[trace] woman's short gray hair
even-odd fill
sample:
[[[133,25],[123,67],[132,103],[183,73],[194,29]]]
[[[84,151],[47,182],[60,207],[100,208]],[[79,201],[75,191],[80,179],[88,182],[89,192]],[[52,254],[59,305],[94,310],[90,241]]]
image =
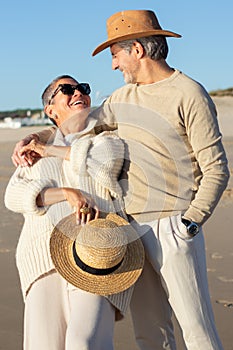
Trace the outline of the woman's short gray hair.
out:
[[[118,42],[117,45],[119,46],[129,53],[131,52],[133,44],[135,41],[140,43],[144,49],[147,56],[156,61],[162,59],[166,59],[168,54],[168,48],[167,41],[165,36],[149,36],[147,37],[139,38]]]

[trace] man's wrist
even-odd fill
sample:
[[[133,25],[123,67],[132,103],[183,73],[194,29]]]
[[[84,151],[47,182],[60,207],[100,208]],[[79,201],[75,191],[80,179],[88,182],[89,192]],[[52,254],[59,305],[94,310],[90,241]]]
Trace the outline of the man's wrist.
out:
[[[182,223],[186,226],[187,231],[190,236],[194,236],[198,234],[199,230],[199,225],[197,223],[187,219],[183,217],[181,219]]]

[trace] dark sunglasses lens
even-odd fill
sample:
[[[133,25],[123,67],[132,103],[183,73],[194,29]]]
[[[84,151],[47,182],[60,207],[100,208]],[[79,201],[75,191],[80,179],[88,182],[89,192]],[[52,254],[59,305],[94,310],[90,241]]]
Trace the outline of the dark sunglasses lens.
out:
[[[74,86],[73,86],[69,84],[63,84],[61,87],[61,92],[65,95],[73,95],[75,89]]]
[[[89,95],[91,91],[90,87],[88,83],[79,83],[77,87],[80,92],[85,95]]]

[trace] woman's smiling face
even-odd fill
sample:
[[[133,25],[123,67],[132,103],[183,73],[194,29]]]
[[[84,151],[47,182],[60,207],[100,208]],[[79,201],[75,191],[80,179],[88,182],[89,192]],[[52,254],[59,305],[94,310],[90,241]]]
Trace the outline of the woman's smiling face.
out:
[[[74,90],[73,94],[64,94],[59,88],[59,84],[68,84],[74,86],[78,84],[76,80],[69,78],[65,78],[57,81],[54,85],[53,91],[59,90],[51,100],[50,104],[45,107],[45,111],[48,116],[53,119],[55,119],[57,126],[61,125],[65,121],[76,114],[90,107],[91,103],[91,99],[90,96],[83,93],[78,90],[78,88]],[[56,114],[56,120],[54,117]]]

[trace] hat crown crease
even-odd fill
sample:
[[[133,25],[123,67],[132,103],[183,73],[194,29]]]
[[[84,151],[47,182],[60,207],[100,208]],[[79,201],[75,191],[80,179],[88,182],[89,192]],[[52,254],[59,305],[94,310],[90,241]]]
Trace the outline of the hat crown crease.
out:
[[[114,18],[110,17],[107,23],[107,30],[108,38],[111,39],[120,35],[134,34],[136,32],[142,32],[150,30],[162,30],[157,19],[153,13],[152,14],[148,11],[144,12],[143,11],[139,13],[141,14],[139,19],[138,16],[126,14],[123,11]]]

